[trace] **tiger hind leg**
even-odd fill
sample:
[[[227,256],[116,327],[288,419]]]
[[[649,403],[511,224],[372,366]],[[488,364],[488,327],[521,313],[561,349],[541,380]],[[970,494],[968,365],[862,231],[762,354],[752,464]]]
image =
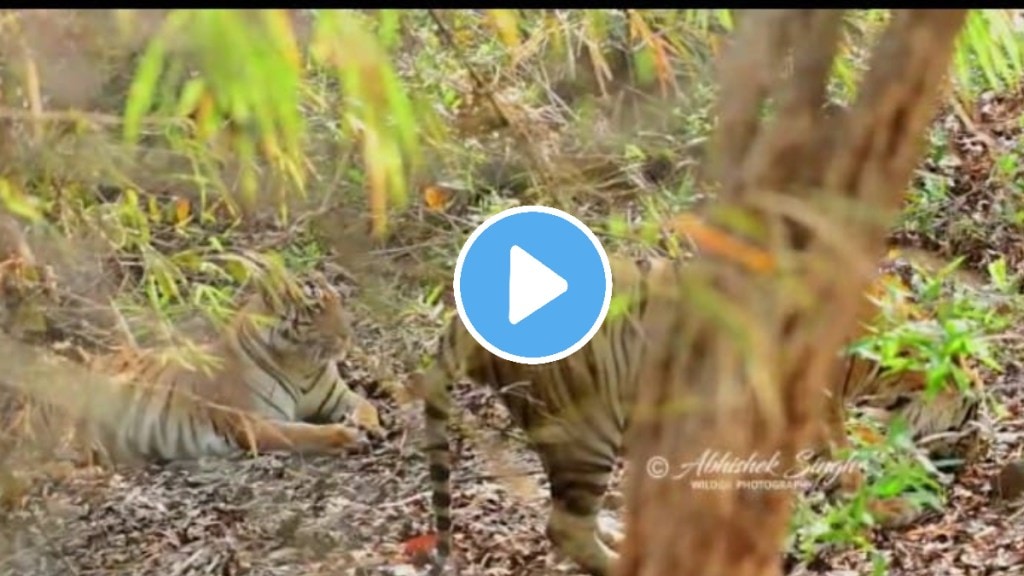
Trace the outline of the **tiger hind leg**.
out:
[[[599,516],[612,469],[611,463],[606,468],[583,476],[572,470],[585,469],[585,464],[568,459],[557,461],[550,474],[552,506],[547,527],[547,536],[556,548],[574,561],[590,576],[610,576],[619,557],[615,549],[621,540],[621,533],[608,522],[603,522]]]

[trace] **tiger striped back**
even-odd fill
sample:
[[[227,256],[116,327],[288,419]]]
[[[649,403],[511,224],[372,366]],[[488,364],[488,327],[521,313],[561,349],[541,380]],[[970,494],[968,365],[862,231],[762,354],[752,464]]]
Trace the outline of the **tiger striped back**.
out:
[[[845,422],[848,406],[868,410],[888,421],[902,417],[914,441],[934,460],[956,459],[971,461],[985,448],[979,427],[972,425],[979,420],[982,398],[978,389],[960,390],[947,381],[931,393],[926,392],[926,374],[916,370],[892,370],[872,358],[853,351],[845,353],[836,363],[829,391],[834,400],[830,402],[826,422],[828,438],[835,445],[846,446]],[[897,297],[892,310],[903,320],[922,320],[922,312],[910,302],[909,279],[913,272],[910,262],[888,257],[882,262],[879,275],[863,299],[858,317],[862,326],[855,339],[867,334],[866,329],[879,315],[879,303],[887,290],[894,290]]]
[[[928,394],[924,372],[908,370],[898,371],[889,370],[876,361],[857,354],[849,353],[838,364],[842,370],[841,376],[834,380],[836,387],[833,391],[843,401],[830,403],[831,440],[842,447],[848,443],[845,432],[846,414],[849,408],[867,410],[876,415],[881,415],[886,423],[900,417],[904,421],[912,438],[935,461],[952,459],[972,462],[983,448],[981,430],[973,424],[979,420],[982,398],[977,390],[961,390],[949,383]]]
[[[90,369],[107,377],[104,391],[107,402],[103,408],[117,417],[84,415],[82,423],[97,448],[112,460],[136,459],[171,460],[230,454],[242,451],[332,452],[356,447],[362,440],[359,430],[343,423],[347,419],[374,433],[380,433],[377,411],[371,403],[351,390],[338,373],[337,362],[349,343],[349,320],[338,293],[318,274],[282,291],[261,290],[250,298],[219,339],[199,350],[216,362],[190,366],[167,355],[168,350],[127,348],[89,361]],[[60,398],[42,398],[59,406],[68,403]],[[24,387],[31,397],[33,388]],[[321,425],[305,421],[329,422]]]

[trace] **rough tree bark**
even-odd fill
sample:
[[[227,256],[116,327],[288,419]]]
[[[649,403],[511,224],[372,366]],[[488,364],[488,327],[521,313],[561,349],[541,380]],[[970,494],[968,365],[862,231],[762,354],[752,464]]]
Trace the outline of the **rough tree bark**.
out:
[[[708,253],[693,265],[684,286],[661,295],[658,304],[673,309],[649,335],[654,348],[644,371],[630,443],[627,494],[627,536],[618,573],[623,576],[738,576],[780,574],[780,551],[787,530],[791,493],[738,483],[775,478],[793,464],[794,453],[812,443],[823,408],[823,388],[841,345],[854,330],[859,301],[884,248],[885,236],[919,156],[923,134],[937,106],[956,35],[966,17],[963,10],[897,10],[875,50],[854,107],[830,119],[822,114],[828,73],[835,55],[842,10],[765,10],[743,14],[732,48],[723,60],[714,170],[721,185],[719,200],[703,217],[708,228],[765,255],[761,260]],[[777,453],[781,463],[770,469],[703,469],[701,479],[728,482],[732,490],[696,490],[690,486],[696,472],[674,481],[682,466],[710,454],[767,462]],[[648,468],[654,457],[664,458],[668,471]],[[768,98],[774,110],[771,120],[760,120]]]

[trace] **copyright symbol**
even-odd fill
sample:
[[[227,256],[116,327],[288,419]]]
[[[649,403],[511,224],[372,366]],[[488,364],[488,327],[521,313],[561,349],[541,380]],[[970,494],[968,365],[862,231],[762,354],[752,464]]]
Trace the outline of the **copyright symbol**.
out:
[[[649,476],[655,479],[661,479],[666,477],[669,472],[669,463],[665,458],[658,456],[654,456],[649,459],[646,464],[646,470]]]

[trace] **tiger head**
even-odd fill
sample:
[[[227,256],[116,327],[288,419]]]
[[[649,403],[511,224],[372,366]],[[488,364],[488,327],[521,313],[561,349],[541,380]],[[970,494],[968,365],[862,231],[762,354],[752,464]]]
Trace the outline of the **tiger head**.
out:
[[[261,286],[259,297],[253,299],[256,305],[248,307],[249,315],[262,317],[261,327],[266,341],[278,352],[292,355],[298,354],[314,361],[338,358],[344,354],[351,342],[351,319],[343,304],[341,295],[320,273],[313,273],[294,282],[286,282],[286,287],[273,290],[266,286]]]

